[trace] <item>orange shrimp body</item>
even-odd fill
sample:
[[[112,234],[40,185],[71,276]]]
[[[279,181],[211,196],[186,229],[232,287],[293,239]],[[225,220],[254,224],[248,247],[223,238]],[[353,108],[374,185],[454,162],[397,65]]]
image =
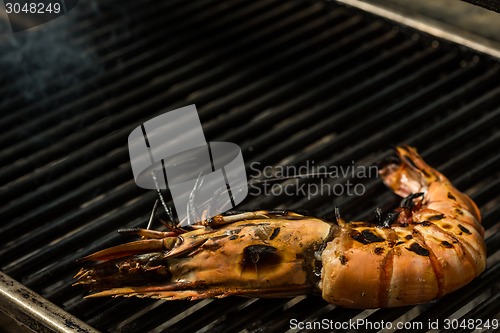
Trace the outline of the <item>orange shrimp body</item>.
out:
[[[76,276],[78,283],[98,292],[89,296],[133,296],[172,299],[195,299],[235,295],[251,297],[281,297],[312,293],[319,294],[330,303],[347,307],[360,308],[393,307],[426,302],[438,298],[467,284],[485,269],[486,252],[478,208],[470,198],[456,189],[444,176],[426,164],[412,147],[397,147],[400,163],[389,164],[380,171],[382,179],[396,194],[406,198],[403,205],[392,212],[391,223],[382,226],[364,222],[345,222],[338,216],[337,224],[295,213],[262,211],[215,217],[209,221],[200,222],[191,232],[163,232],[140,229],[134,231],[144,239],[100,251],[85,257],[83,261],[104,261],[96,265],[81,269]]]
[[[483,238],[484,230],[480,223],[480,214],[478,208],[470,198],[456,189],[444,176],[427,165],[412,147],[398,147],[397,151],[402,163],[398,165],[389,165],[380,171],[382,177],[386,185],[399,195],[405,197],[413,193],[424,193],[411,209],[400,208],[398,219],[388,228],[375,227],[363,222],[342,223],[338,236],[328,244],[322,255],[323,264],[322,281],[322,296],[328,302],[349,307],[373,308],[380,307],[393,307],[426,302],[438,298],[467,284],[484,270],[486,262],[486,250]]]

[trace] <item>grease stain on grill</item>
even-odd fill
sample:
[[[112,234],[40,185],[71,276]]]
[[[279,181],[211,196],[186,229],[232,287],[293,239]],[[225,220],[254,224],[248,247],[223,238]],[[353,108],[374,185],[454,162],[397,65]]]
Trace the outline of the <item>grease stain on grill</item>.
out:
[[[362,243],[363,244],[368,244],[376,242],[383,242],[386,240],[385,239],[379,236],[368,230],[364,230],[361,232],[357,231],[353,231],[351,235],[352,238],[357,241]]]
[[[409,248],[407,248],[408,250],[413,252],[421,256],[429,256],[429,254],[430,254],[428,250],[417,243],[412,243]]]
[[[469,234],[470,236],[471,232],[469,230],[460,224],[458,225],[460,229],[460,230],[466,234]]]

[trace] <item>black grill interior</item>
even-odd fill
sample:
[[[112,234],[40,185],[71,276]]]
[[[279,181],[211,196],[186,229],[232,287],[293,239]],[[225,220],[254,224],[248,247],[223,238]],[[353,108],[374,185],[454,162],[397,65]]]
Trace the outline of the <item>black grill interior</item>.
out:
[[[366,317],[371,320],[425,322],[439,318],[491,318],[499,316],[498,283],[500,276],[499,249],[500,77],[498,60],[440,41],[354,9],[319,1],[180,0],[127,2],[81,0],[72,12],[39,28],[15,34],[1,33],[0,126],[0,221],[0,269],[102,332],[288,331],[290,318],[301,320],[329,319],[339,322]],[[489,257],[487,270],[467,287],[432,303],[414,307],[368,311],[337,308],[314,296],[285,299],[247,299],[234,297],[216,300],[166,302],[149,299],[83,299],[84,289],[70,286],[79,267],[75,260],[96,250],[131,239],[116,234],[117,228],[145,227],[156,193],[138,188],[132,178],[126,140],[132,129],[154,116],[189,104],[197,104],[207,141],[231,141],[241,146],[248,167],[253,162],[269,165],[303,165],[310,161],[325,166],[371,165],[391,156],[391,145],[406,143],[417,147],[427,161],[448,176],[458,188],[469,194],[482,209]],[[364,196],[249,196],[240,209],[282,208],[307,210],[317,216],[330,216],[336,206],[347,219],[372,219],[376,206],[387,210],[399,200],[376,179],[353,179],[349,177],[327,181],[343,184],[348,180],[365,186]]]

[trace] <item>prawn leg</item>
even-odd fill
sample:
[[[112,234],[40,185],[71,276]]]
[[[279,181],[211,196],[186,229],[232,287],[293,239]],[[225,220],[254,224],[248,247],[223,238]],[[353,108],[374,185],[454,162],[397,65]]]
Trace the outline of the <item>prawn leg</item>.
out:
[[[147,229],[141,228],[131,228],[129,229],[120,229],[119,228],[118,233],[128,235],[135,235],[143,237],[145,239],[161,239],[169,237],[174,237],[179,236],[180,232],[171,231],[165,232]]]
[[[141,287],[131,287],[115,288],[88,295],[84,298],[92,298],[110,296],[114,297],[121,296],[129,297],[133,296],[144,297],[158,298],[170,300],[196,300],[208,298],[222,298],[230,296],[257,297],[275,298],[284,297],[292,297],[306,294],[311,291],[312,287],[307,285],[301,285],[281,287],[276,287],[267,289],[263,288],[256,288],[252,289],[246,288],[230,288],[220,287],[202,291],[198,289],[199,285],[196,283],[178,283],[160,287],[155,286]]]
[[[91,261],[100,261],[120,258],[144,253],[164,251],[172,249],[174,247],[177,237],[169,237],[164,239],[146,239],[127,243],[108,248],[94,253],[79,259],[78,262]]]
[[[240,213],[240,212],[230,215],[217,215],[211,218],[205,220],[201,223],[206,226],[215,227],[242,221],[246,220],[265,219],[288,219],[303,218],[305,215],[284,210],[261,210],[257,211],[252,211]]]

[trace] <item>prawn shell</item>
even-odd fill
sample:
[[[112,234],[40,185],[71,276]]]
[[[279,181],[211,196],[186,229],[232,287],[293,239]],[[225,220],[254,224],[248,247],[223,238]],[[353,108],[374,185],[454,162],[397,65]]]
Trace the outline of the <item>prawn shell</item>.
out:
[[[479,232],[471,220],[465,220],[461,218],[451,218],[437,211],[426,209],[418,213],[418,218],[422,221],[430,221],[437,216],[444,216],[439,220],[426,223],[436,226],[443,232],[453,236],[453,242],[461,244],[464,248],[474,259],[475,264],[478,268],[477,271],[480,272],[484,269],[486,260],[486,250],[482,235],[484,231],[483,231],[482,227]],[[463,214],[467,214],[465,210]],[[422,231],[424,229],[418,229]]]
[[[443,182],[434,182],[428,185],[428,192],[432,194],[432,201],[426,206],[429,208],[444,212],[453,212],[453,210],[449,210],[449,206],[440,206],[446,204],[461,207],[463,211],[472,215],[472,216],[481,230],[482,228],[481,223],[481,216],[480,211],[476,204],[466,195],[457,190],[444,176],[440,176],[443,178]]]
[[[387,290],[387,302],[382,306],[389,307],[401,306],[409,304],[416,304],[426,302],[436,298],[440,293],[435,271],[433,267],[430,255],[425,255],[417,253],[411,250],[412,244],[417,244],[421,248],[426,249],[423,242],[414,240],[410,244],[403,246],[398,246],[393,249],[392,261],[386,263],[385,272],[392,272]]]
[[[304,219],[299,222],[286,220],[280,221],[257,220],[238,222],[216,232],[210,233],[202,245],[194,248],[192,252],[180,257],[169,258],[169,270],[172,275],[172,282],[197,282],[209,285],[222,285],[228,288],[235,287],[242,287],[243,280],[246,288],[269,288],[286,285],[301,285],[308,284],[308,269],[304,267],[301,255],[305,249],[312,248],[327,237],[330,231],[330,225],[318,219]],[[269,249],[272,253],[267,254],[270,258],[264,258],[267,253],[262,253],[259,258],[250,258],[247,250],[253,247],[264,250]],[[274,239],[272,234],[279,230]],[[307,234],[302,230],[308,230]],[[185,256],[191,259],[186,260]]]
[[[139,234],[147,239],[113,247],[87,256],[84,260],[105,260],[90,268],[82,268],[76,276],[78,282],[98,292],[90,296],[132,296],[171,299],[197,299],[235,295],[251,297],[282,297],[321,292],[324,299],[332,304],[355,308],[394,307],[422,303],[436,299],[467,284],[484,270],[486,265],[486,250],[480,212],[476,205],[467,195],[460,192],[440,173],[426,164],[412,147],[402,146],[396,148],[401,162],[389,164],[379,171],[383,181],[397,194],[406,198],[384,226],[363,222],[345,222],[336,211],[337,225],[315,218],[291,212],[256,211],[216,217],[211,222],[202,221],[191,231],[166,233],[143,231]]]
[[[114,296],[131,296],[170,299],[188,299],[217,298],[229,296],[268,297],[287,297],[315,292],[320,275],[314,273],[316,265],[322,265],[316,257],[316,252],[322,249],[337,227],[319,219],[301,216],[294,219],[254,219],[235,222],[217,230],[201,229],[179,235],[173,249],[166,252],[146,253],[129,257],[106,261],[78,274],[81,284],[86,284],[100,291],[89,297]],[[144,281],[143,285],[131,286],[130,282],[137,278],[137,268],[141,270]],[[99,285],[95,282],[113,280],[113,285]],[[151,272],[150,278],[143,274],[147,271]],[[116,277],[115,271],[120,271],[120,278]],[[116,269],[108,269],[110,265]],[[156,279],[147,281],[152,277]]]
[[[324,267],[322,274],[322,281],[323,298],[331,303],[347,307],[362,308],[368,308],[389,307],[421,303],[435,298],[439,293],[439,288],[429,256],[416,253],[409,249],[414,242],[424,249],[423,242],[410,238],[404,238],[412,233],[413,229],[409,227],[389,228],[365,227],[343,228],[340,236],[328,244],[323,254]],[[363,232],[367,235],[374,235],[361,241],[355,240],[351,235]]]
[[[434,224],[427,226],[418,226],[415,228],[422,236],[427,246],[432,249],[431,256],[432,264],[436,273],[436,279],[439,283],[440,293],[436,296],[438,297],[458,289],[466,283],[470,282],[477,274],[483,270],[483,267],[475,262],[473,254],[470,253],[471,249],[464,245],[452,234],[440,228]]]

